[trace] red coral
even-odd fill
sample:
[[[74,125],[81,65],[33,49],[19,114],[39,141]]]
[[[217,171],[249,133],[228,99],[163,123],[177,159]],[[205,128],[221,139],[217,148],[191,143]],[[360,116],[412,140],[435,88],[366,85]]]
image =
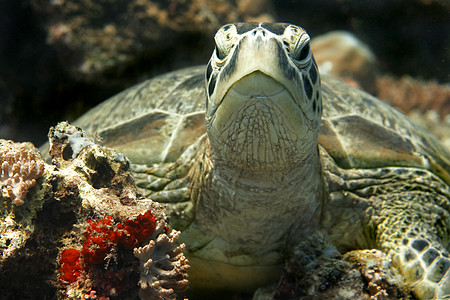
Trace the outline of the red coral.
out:
[[[112,216],[108,216],[107,218],[102,220],[96,221],[92,220],[88,220],[88,226],[84,235],[86,239],[83,245],[81,253],[85,264],[99,264],[103,263],[105,258],[115,244],[117,244],[118,239],[118,235],[116,231],[112,227]]]
[[[61,266],[59,270],[61,280],[70,283],[74,282],[84,271],[89,269],[90,265],[104,263],[107,256],[111,254],[113,248],[120,244],[127,248],[134,248],[136,244],[147,241],[155,230],[156,216],[149,210],[139,215],[135,220],[127,220],[123,223],[114,224],[112,215],[100,220],[87,220],[87,224],[84,235],[85,239],[81,251],[74,249],[66,249],[61,252],[61,258],[59,262]]]
[[[149,210],[144,213],[139,215],[135,220],[127,220],[123,225],[119,224],[122,229],[123,226],[123,231],[124,233],[120,242],[124,247],[129,248],[134,248],[137,244],[145,241],[150,238],[153,233],[155,229],[156,220],[156,216],[152,214],[150,210]]]
[[[83,270],[82,264],[80,262],[80,251],[72,248],[70,249],[66,249],[61,252],[61,256],[59,262],[61,266],[59,270],[61,280],[66,282],[71,283],[75,282],[76,280],[81,274]]]

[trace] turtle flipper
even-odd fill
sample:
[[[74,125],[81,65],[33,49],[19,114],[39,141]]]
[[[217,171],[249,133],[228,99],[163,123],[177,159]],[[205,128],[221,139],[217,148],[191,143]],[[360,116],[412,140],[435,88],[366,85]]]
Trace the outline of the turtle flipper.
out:
[[[434,243],[431,239],[420,237],[409,237],[403,239],[402,244],[389,252],[392,255],[393,263],[400,271],[405,278],[411,285],[415,295],[420,299],[450,299],[450,261],[448,253],[440,244]]]
[[[450,188],[442,179],[427,170],[409,167],[392,167],[373,169],[341,169],[324,153],[322,161],[324,172],[330,195],[323,219],[334,242],[340,249],[363,248],[378,248],[388,254],[392,261],[418,299],[450,299],[450,259],[448,246],[450,241]]]
[[[390,193],[377,196],[380,200],[377,212],[377,244],[392,258],[393,264],[399,270],[411,287],[417,299],[450,299],[450,257],[445,245],[449,242],[449,232],[450,216],[449,211],[443,208],[449,205],[449,189],[437,177],[430,173],[421,171],[421,176],[411,179],[419,182],[423,181],[427,184],[418,184],[415,189],[398,193]],[[424,190],[425,185],[429,187]]]

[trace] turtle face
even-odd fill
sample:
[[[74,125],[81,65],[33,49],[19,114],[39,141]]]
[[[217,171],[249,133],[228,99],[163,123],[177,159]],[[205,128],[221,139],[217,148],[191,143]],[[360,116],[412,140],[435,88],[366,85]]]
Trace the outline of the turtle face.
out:
[[[206,112],[206,122],[208,135],[214,152],[224,152],[222,156],[217,153],[216,158],[237,160],[229,157],[230,153],[245,153],[247,167],[258,165],[271,168],[266,164],[294,163],[289,159],[293,157],[299,158],[303,153],[311,152],[311,147],[317,147],[317,136],[320,123],[322,106],[318,71],[309,47],[310,37],[302,28],[294,25],[279,23],[238,23],[226,25],[219,29],[215,36],[216,47],[208,64],[206,74],[207,103]],[[221,148],[214,151],[215,146]]]

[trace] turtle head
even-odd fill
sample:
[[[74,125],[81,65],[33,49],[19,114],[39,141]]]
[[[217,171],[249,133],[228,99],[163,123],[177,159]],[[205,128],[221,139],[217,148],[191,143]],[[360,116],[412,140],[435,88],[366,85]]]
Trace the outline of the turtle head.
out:
[[[284,168],[302,161],[316,148],[322,109],[319,72],[309,47],[310,37],[302,28],[294,25],[281,23],[236,23],[222,26],[215,35],[215,48],[206,69],[206,89],[207,93],[206,114],[206,125],[214,159],[219,162],[223,160],[229,164],[234,163],[239,167],[262,169]]]

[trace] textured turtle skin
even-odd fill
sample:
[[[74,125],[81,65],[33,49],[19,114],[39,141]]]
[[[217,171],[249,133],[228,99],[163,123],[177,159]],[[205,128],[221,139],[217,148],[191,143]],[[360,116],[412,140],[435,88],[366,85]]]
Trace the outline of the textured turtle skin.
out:
[[[321,230],[327,232],[330,240],[341,250],[377,248],[387,253],[419,299],[450,299],[450,266],[449,251],[450,229],[450,153],[435,137],[410,121],[406,116],[372,96],[331,77],[321,74],[323,110],[318,149],[320,154],[323,183],[323,203],[319,221]],[[145,193],[155,200],[168,203],[173,212],[175,226],[183,230],[195,217],[190,200],[189,184],[195,179],[189,171],[207,145],[205,133],[205,66],[198,66],[162,75],[134,86],[100,104],[77,120],[76,124],[88,131],[95,132],[103,139],[104,144],[122,151],[130,160],[136,173],[136,181]],[[195,257],[195,250],[190,250],[188,240],[188,255]],[[254,287],[264,281],[248,284]]]

